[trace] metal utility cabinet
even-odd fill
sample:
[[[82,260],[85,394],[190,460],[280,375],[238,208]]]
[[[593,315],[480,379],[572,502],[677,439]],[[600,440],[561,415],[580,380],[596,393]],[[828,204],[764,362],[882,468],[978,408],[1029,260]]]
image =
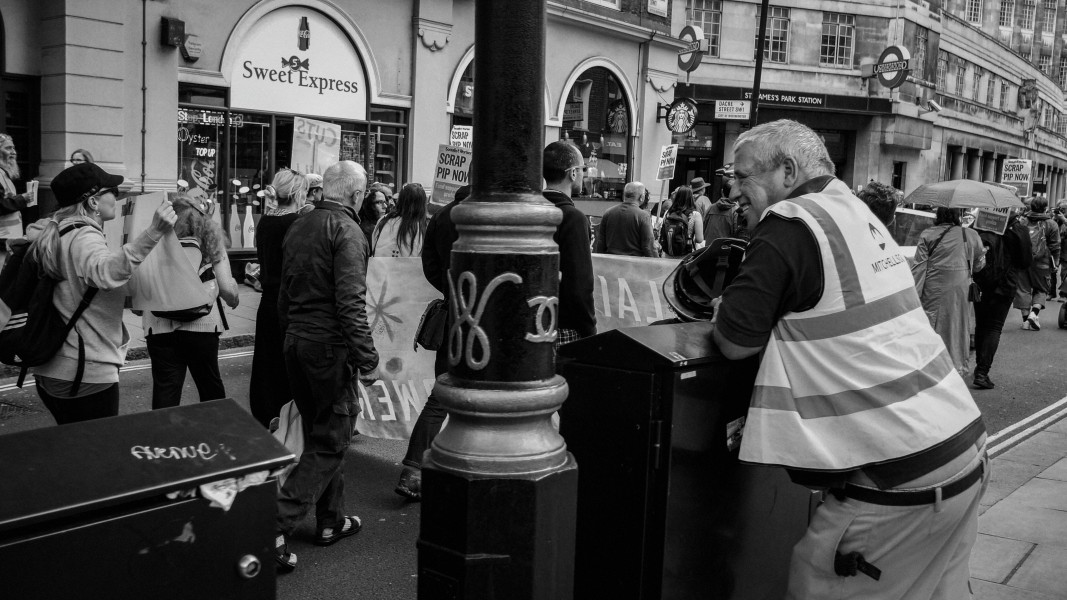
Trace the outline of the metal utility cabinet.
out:
[[[560,411],[560,430],[579,465],[579,486],[574,599],[775,599],[783,597],[792,545],[802,536],[818,497],[808,489],[791,483],[784,469],[743,464],[738,461],[738,428],[746,414],[759,359],[726,360],[712,342],[710,323],[686,323],[614,330],[560,347],[559,371],[567,380],[571,393]]]
[[[11,598],[204,599],[239,598],[257,599],[275,598],[274,541],[277,481],[269,475],[295,457],[233,400],[227,399],[0,436],[0,558],[0,595]],[[236,494],[227,510],[203,497],[198,486],[229,479],[248,485]],[[196,496],[166,497],[196,489]]]

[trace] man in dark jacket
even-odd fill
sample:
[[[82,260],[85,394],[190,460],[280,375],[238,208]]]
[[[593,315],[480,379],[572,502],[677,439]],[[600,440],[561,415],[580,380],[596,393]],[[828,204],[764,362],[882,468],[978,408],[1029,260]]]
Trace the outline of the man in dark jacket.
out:
[[[452,247],[458,237],[458,232],[451,218],[452,209],[470,194],[470,186],[463,186],[456,191],[454,200],[445,206],[430,219],[424,234],[424,242],[421,257],[424,275],[428,282],[442,294],[445,300],[449,301],[449,288],[447,279]],[[423,456],[440,430],[447,413],[435,395],[430,393],[412,430],[407,451],[402,463],[403,467],[399,481],[394,492],[413,501],[421,501],[421,468]],[[436,354],[434,368],[436,378],[448,370],[447,351],[442,347]],[[451,321],[451,313],[446,311],[446,330]]]
[[[645,186],[639,182],[632,182],[625,185],[623,193],[623,201],[605,211],[600,223],[595,243],[594,252],[602,254],[610,254],[632,256],[657,257],[654,247],[650,214],[639,207],[646,194]]]
[[[1003,326],[1012,304],[1018,282],[1017,273],[1026,270],[1031,263],[1031,246],[1027,227],[1015,216],[1010,216],[1004,235],[986,231],[978,232],[986,249],[986,266],[973,277],[982,290],[982,301],[974,303],[975,319],[975,340],[976,364],[973,381],[974,387],[978,389],[994,389],[994,384],[988,375],[998,348]]]
[[[366,194],[367,176],[362,166],[350,161],[343,161],[328,168],[323,176],[323,200],[308,214],[295,221],[284,238],[281,283],[278,306],[280,326],[285,338],[283,348],[291,390],[302,420],[305,436],[303,454],[279,492],[277,521],[276,562],[282,572],[295,569],[296,557],[286,549],[286,539],[314,504],[317,518],[316,544],[328,545],[358,532],[362,524],[358,517],[344,515],[344,457],[353,433],[358,406],[356,377],[367,385],[378,379],[378,355],[374,347],[366,312],[366,283],[368,244],[360,228],[357,215]]]
[[[543,151],[543,177],[547,185],[542,195],[563,212],[561,221],[553,238],[559,248],[561,278],[559,288],[559,306],[557,346],[596,334],[596,322],[593,299],[593,279],[588,218],[574,206],[570,196],[581,189],[584,164],[580,153],[572,143],[561,140],[549,144]]]

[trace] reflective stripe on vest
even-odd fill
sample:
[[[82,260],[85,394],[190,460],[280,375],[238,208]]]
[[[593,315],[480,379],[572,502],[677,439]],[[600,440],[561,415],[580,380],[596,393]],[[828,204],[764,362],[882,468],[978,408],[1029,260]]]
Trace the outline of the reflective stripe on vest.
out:
[[[834,180],[821,192],[779,202],[767,211],[805,223],[818,242],[824,277],[823,294],[816,306],[802,313],[787,313],[777,322],[762,359],[743,436],[740,458],[744,461],[813,470],[844,471],[905,457],[929,448],[957,434],[981,416],[961,376],[955,371],[941,338],[933,331],[918,299],[908,264],[887,230],[841,181]]]

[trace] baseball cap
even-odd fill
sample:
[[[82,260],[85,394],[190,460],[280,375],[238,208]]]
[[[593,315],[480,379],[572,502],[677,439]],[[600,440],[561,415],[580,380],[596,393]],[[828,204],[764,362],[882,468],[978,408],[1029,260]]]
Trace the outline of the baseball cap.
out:
[[[323,184],[323,178],[321,175],[314,173],[308,173],[305,177],[309,185],[309,190],[316,188],[322,188]]]
[[[66,207],[74,205],[87,199],[101,190],[118,187],[125,179],[121,176],[107,173],[95,163],[79,163],[60,172],[52,181],[50,186],[60,207]]]

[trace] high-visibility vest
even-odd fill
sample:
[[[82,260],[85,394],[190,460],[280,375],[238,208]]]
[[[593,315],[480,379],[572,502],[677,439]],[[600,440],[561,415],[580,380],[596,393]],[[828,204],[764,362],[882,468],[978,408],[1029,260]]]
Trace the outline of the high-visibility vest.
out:
[[[834,179],[824,190],[775,203],[766,211],[805,222],[819,244],[824,282],[822,297],[812,310],[785,314],[775,326],[761,362],[743,434],[740,456],[743,461],[817,471],[846,471],[910,456],[955,436],[982,416],[961,376],[957,372],[939,335],[932,329],[919,300],[907,261],[883,224],[855,197],[844,183]]]

